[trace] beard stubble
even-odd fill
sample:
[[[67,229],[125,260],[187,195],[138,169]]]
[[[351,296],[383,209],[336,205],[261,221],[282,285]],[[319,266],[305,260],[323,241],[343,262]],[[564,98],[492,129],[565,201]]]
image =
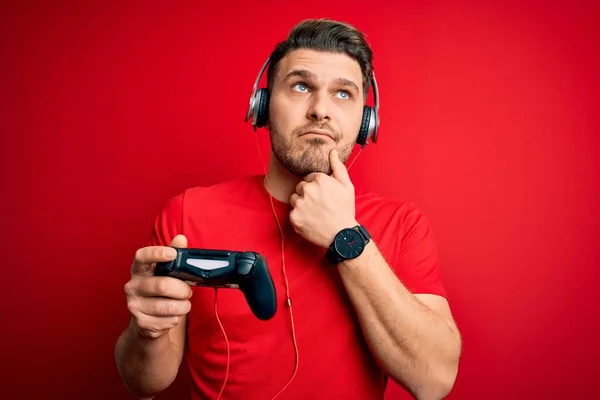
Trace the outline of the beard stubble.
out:
[[[341,147],[337,146],[341,138],[341,134],[330,129],[312,123],[305,126],[295,129],[290,136],[286,138],[275,126],[271,125],[270,130],[271,145],[273,152],[279,163],[291,173],[297,176],[302,177],[314,172],[319,172],[331,175],[332,171],[329,159],[329,155],[322,150],[327,144],[328,139],[314,138],[307,139],[308,146],[305,150],[301,151],[294,148],[295,140],[296,142],[302,132],[306,132],[312,129],[326,129],[332,133],[340,159],[345,163],[351,154],[354,142],[349,143]]]

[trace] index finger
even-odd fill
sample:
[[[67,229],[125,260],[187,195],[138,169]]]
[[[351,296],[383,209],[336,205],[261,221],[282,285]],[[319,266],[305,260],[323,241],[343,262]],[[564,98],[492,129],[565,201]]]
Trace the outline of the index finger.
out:
[[[174,248],[166,246],[147,246],[137,250],[134,259],[131,269],[132,274],[152,276],[154,272],[155,263],[160,262],[165,262],[174,260],[177,254],[176,250]]]
[[[332,171],[332,176],[336,179],[343,184],[351,183],[351,181],[346,167],[339,157],[339,153],[335,148],[329,152],[330,163]]]

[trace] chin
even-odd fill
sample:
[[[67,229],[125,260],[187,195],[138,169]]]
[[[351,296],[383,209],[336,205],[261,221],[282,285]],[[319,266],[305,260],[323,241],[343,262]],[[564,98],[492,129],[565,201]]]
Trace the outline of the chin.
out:
[[[311,173],[323,173],[329,175],[333,172],[332,171],[330,165],[328,161],[316,163],[300,163],[295,165],[293,169],[296,171],[296,175],[303,177]]]
[[[282,165],[286,169],[293,175],[300,177],[304,177],[308,174],[318,172],[328,174],[332,173],[328,159],[326,158],[305,157],[306,153],[304,156],[300,156],[296,158],[290,158],[284,159]]]
[[[323,173],[331,176],[332,171],[329,160],[329,154],[331,150],[337,148],[343,158],[349,152],[343,145],[340,149],[330,139],[314,138],[296,142],[288,147],[284,145],[280,147],[276,144],[273,150],[276,158],[282,167],[288,171],[291,175],[302,178],[311,173]]]
[[[322,167],[314,167],[316,168],[309,169],[307,173],[303,176],[305,176],[311,173],[321,173],[325,174],[330,175],[332,172],[330,167],[320,168]]]

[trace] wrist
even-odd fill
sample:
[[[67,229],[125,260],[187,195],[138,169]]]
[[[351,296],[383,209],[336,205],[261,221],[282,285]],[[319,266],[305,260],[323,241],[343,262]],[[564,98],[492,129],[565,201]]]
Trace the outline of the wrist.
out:
[[[370,240],[365,247],[363,252],[357,257],[352,259],[345,260],[339,263],[339,267],[347,270],[351,270],[356,268],[364,262],[364,260],[369,258],[373,255],[376,250],[376,246],[372,239]]]
[[[136,322],[135,317],[132,317],[128,329],[127,335],[130,340],[133,340],[143,345],[151,346],[155,346],[159,345],[163,342],[170,343],[169,335],[168,334],[168,330],[163,332],[158,335],[139,328]]]
[[[350,223],[350,225],[339,230],[328,247],[325,256],[326,260],[332,265],[337,265],[347,260],[355,259],[361,256],[370,242],[371,240],[371,236],[364,226],[360,225],[356,220],[354,223]]]

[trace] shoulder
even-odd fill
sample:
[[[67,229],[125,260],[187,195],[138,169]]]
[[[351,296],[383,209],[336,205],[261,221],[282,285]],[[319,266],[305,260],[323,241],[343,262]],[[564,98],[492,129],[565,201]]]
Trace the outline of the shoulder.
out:
[[[356,207],[357,215],[361,215],[370,220],[387,222],[388,223],[393,222],[405,227],[413,225],[420,221],[426,222],[426,218],[424,212],[416,202],[412,200],[401,198],[397,198],[382,196],[376,193],[370,192],[362,192],[357,194],[356,199]]]
[[[421,293],[434,294],[445,297],[446,293],[443,285],[439,268],[439,259],[436,241],[429,221],[420,207],[412,200],[389,198],[370,193],[357,196],[357,221],[365,226],[378,245],[387,262],[406,287],[413,293]]]
[[[184,232],[189,221],[211,213],[217,213],[224,207],[228,207],[237,202],[243,201],[256,186],[257,176],[245,176],[213,184],[190,187],[168,198],[159,210],[155,218],[152,243],[167,244],[176,234]]]
[[[182,211],[181,210],[190,205],[199,204],[206,206],[214,202],[224,203],[231,199],[240,198],[241,193],[250,192],[256,189],[256,184],[260,176],[254,175],[247,175],[208,185],[199,185],[190,187],[167,200],[165,207]]]
[[[240,193],[255,191],[260,178],[258,175],[245,175],[247,176],[238,177],[214,184],[205,186],[197,186],[186,191],[186,195],[192,197],[197,197],[199,196],[207,198],[232,198],[239,197]]]
[[[375,209],[380,212],[389,213],[397,213],[410,214],[416,212],[421,212],[421,211],[417,204],[413,200],[383,196],[373,192],[361,192],[356,194],[356,203],[357,207],[368,209]]]
[[[392,245],[401,252],[407,247],[413,246],[417,242],[424,239],[434,239],[433,230],[430,221],[422,209],[415,201],[402,198],[385,197],[372,192],[358,194],[356,198],[356,211],[357,221],[365,226],[374,237],[378,237],[388,245]]]

